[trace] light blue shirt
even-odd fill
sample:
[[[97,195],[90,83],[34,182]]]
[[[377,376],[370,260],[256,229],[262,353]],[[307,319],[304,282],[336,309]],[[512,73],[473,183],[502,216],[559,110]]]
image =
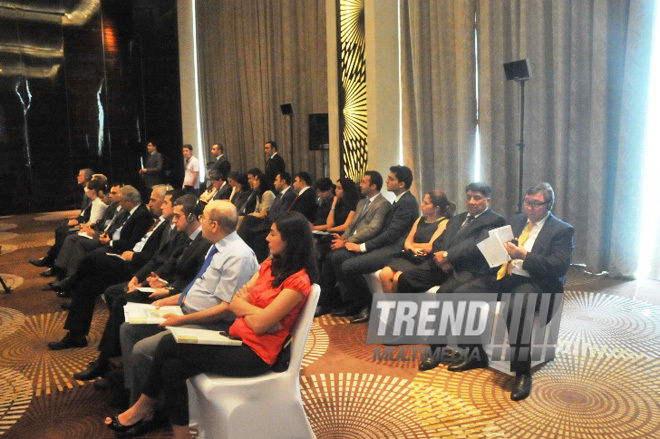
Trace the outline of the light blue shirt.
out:
[[[206,309],[224,302],[230,302],[237,291],[248,282],[253,275],[258,271],[259,265],[252,249],[240,238],[236,232],[233,232],[215,244],[218,250],[209,266],[201,277],[197,279],[187,294],[182,307],[186,314]]]

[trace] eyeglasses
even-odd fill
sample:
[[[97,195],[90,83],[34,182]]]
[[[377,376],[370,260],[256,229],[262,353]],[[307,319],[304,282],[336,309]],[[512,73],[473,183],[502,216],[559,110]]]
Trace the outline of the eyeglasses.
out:
[[[547,204],[547,202],[542,202],[524,199],[523,201],[525,205],[526,206],[534,208],[538,208],[539,207]]]

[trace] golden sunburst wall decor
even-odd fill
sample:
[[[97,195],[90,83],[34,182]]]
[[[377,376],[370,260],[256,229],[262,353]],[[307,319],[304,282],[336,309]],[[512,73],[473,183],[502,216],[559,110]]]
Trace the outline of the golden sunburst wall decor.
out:
[[[338,0],[340,46],[339,65],[341,82],[339,86],[339,117],[341,149],[340,154],[342,175],[359,182],[367,167],[367,108],[366,85],[366,72],[364,18],[364,0]]]

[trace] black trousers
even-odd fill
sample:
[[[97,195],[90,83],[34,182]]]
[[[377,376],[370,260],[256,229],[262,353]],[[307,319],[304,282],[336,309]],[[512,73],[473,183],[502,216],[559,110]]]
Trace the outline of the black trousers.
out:
[[[182,344],[177,344],[172,335],[168,334],[161,339],[156,350],[153,363],[143,390],[144,394],[154,399],[158,397],[161,390],[164,391],[166,407],[171,424],[181,426],[189,425],[188,397],[186,379],[203,372],[233,377],[247,377],[260,375],[270,371],[270,366],[261,359],[252,349],[245,345],[237,346],[229,346]]]
[[[148,297],[150,293],[144,293],[139,291],[135,291],[131,293],[126,293],[127,281],[107,288],[104,293],[106,298],[106,302],[110,310],[110,314],[100,341],[98,349],[100,351],[99,362],[106,362],[111,358],[122,354],[120,340],[120,327],[125,320],[123,306],[129,302],[150,303],[154,301]]]
[[[478,278],[456,289],[455,293],[488,293],[497,294],[500,298],[502,294],[510,294],[510,299],[506,304],[506,323],[509,333],[509,344],[513,350],[511,358],[511,372],[528,373],[531,368],[531,331],[523,331],[523,325],[524,320],[533,318],[533,313],[539,310],[541,302],[541,294],[552,294],[549,305],[551,311],[554,303],[554,294],[545,292],[535,286],[529,277],[514,275],[508,275],[498,281],[492,274]],[[532,294],[537,294],[534,308],[528,307],[529,298]],[[516,302],[521,303],[520,307],[512,306]],[[532,316],[527,315],[525,311],[532,311]],[[548,323],[553,314],[548,313]]]
[[[114,256],[109,256],[103,251],[94,251],[83,260],[75,277],[75,285],[73,289],[71,306],[64,328],[76,334],[83,335],[88,334],[91,324],[96,298],[110,286],[119,283],[128,281],[132,276],[132,267],[128,262]]]

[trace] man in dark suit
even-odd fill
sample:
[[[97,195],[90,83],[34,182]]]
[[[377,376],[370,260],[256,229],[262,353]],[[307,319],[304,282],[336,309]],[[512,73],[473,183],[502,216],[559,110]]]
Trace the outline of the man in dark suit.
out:
[[[426,291],[433,286],[440,285],[439,293],[452,293],[461,285],[471,281],[488,272],[487,262],[477,247],[477,243],[488,237],[488,231],[504,225],[506,221],[502,216],[490,209],[491,193],[490,187],[484,183],[479,182],[467,184],[466,193],[467,211],[452,217],[447,224],[446,230],[433,244],[433,259],[426,261],[417,268],[403,272],[399,278],[398,293],[417,293]],[[440,360],[432,355],[442,345],[432,345],[428,356],[418,367],[423,371],[437,367]]]
[[[275,179],[278,174],[285,172],[285,164],[284,160],[278,153],[278,147],[275,141],[269,141],[265,143],[264,150],[265,153],[268,158],[266,164],[264,173],[269,184],[273,184]]]
[[[215,158],[215,159],[211,164],[210,170],[214,169],[224,176],[228,176],[231,170],[231,165],[227,158],[224,154],[224,147],[221,143],[216,143],[212,146],[211,153]]]
[[[48,343],[48,347],[53,350],[65,349],[72,347],[84,347],[87,343],[86,336],[90,328],[96,297],[102,293],[107,287],[130,279],[132,275],[149,261],[159,247],[163,233],[169,226],[169,220],[162,215],[165,204],[167,216],[172,216],[171,195],[160,195],[158,189],[163,185],[157,185],[153,190],[149,205],[151,213],[159,218],[154,222],[151,216],[151,225],[140,241],[133,246],[131,250],[125,250],[121,253],[121,257],[107,253],[101,249],[96,250],[91,253],[82,261],[76,274],[67,280],[72,293],[72,302],[67,306],[69,313],[64,327],[69,331],[61,341]]]
[[[157,151],[157,146],[155,142],[152,141],[147,144],[147,153],[144,164],[145,167],[139,170],[139,172],[142,176],[146,187],[150,190],[156,185],[163,183],[163,159],[162,154]]]
[[[261,262],[267,258],[269,253],[268,245],[266,238],[269,232],[274,219],[281,213],[287,211],[296,196],[296,194],[291,186],[291,175],[285,171],[276,176],[274,184],[277,194],[266,216],[262,218],[250,215],[246,215],[238,231],[239,236],[252,248],[259,262]]]
[[[505,225],[505,220],[502,216],[490,209],[491,191],[490,187],[484,183],[469,183],[466,190],[467,211],[452,217],[447,224],[445,232],[434,242],[433,247],[434,258],[424,263],[419,267],[409,271],[404,271],[399,278],[398,292],[403,293],[412,293],[423,292],[436,285],[441,285],[439,292],[446,293],[452,293],[460,285],[470,281],[487,272],[488,268],[486,261],[476,245],[488,236],[488,230]]]
[[[562,293],[566,274],[572,257],[574,230],[572,226],[556,218],[551,212],[554,201],[554,192],[550,184],[543,182],[531,186],[527,191],[524,199],[525,213],[514,216],[509,222],[518,241],[504,243],[505,248],[512,259],[498,270],[464,285],[456,289],[456,293],[476,293],[511,294],[507,314],[507,326],[510,326],[513,319],[523,322],[525,318],[534,318],[524,315],[529,295],[536,294],[536,311],[539,307],[541,294],[551,295],[549,309],[553,309],[554,295]],[[520,324],[517,333],[509,333],[509,339],[513,352],[510,370],[517,374],[510,398],[515,401],[526,398],[530,394],[532,385],[530,348],[532,331],[524,331]],[[475,345],[470,349],[479,351],[479,355],[468,354],[463,362],[449,366],[449,371],[463,371],[479,367],[488,367],[488,358],[481,345]],[[518,311],[523,314],[515,316],[512,304],[517,301],[524,305]]]
[[[388,213],[383,228],[378,235],[359,244],[352,242],[348,242],[344,244],[345,258],[341,265],[338,280],[344,302],[349,304],[348,309],[341,314],[351,315],[352,310],[359,310],[351,322],[360,323],[368,321],[371,301],[371,296],[367,283],[362,275],[376,271],[400,254],[406,237],[419,213],[419,206],[417,200],[409,191],[413,178],[411,170],[405,166],[391,166],[386,182],[387,190],[394,193],[395,199],[391,209]]]
[[[92,180],[93,170],[89,168],[79,169],[77,180],[77,184],[83,188],[83,194],[80,214],[76,217],[64,221],[55,231],[55,244],[50,247],[46,255],[39,259],[32,259],[28,261],[33,265],[39,267],[52,267],[63,245],[65,238],[72,233],[71,228],[88,221],[91,213],[91,200],[87,195],[86,190],[88,183]],[[51,274],[49,269],[41,275],[45,277],[56,274],[53,271]]]
[[[312,181],[311,176],[306,172],[300,172],[295,175],[292,186],[296,194],[294,199],[287,209],[289,211],[297,211],[301,213],[311,222],[315,220],[317,205],[315,190],[311,187]]]
[[[216,192],[211,198],[211,200],[228,200],[232,192],[232,188],[227,182],[226,174],[223,174],[216,169],[212,169],[209,173],[209,179]]]
[[[123,306],[130,301],[134,302],[149,303],[175,292],[182,291],[193,279],[201,267],[211,243],[202,236],[195,197],[189,194],[175,200],[173,209],[172,222],[180,236],[184,237],[182,246],[178,241],[166,260],[161,263],[149,263],[140,269],[128,283],[123,283],[109,287],[105,292],[106,302],[111,311],[98,348],[99,354],[97,360],[91,362],[86,370],[73,374],[76,380],[89,380],[105,375],[109,368],[109,359],[122,354],[119,338],[119,329],[124,320]],[[145,293],[137,289],[141,286],[149,286],[155,289],[153,293]],[[152,261],[159,257],[155,256]]]
[[[342,263],[356,255],[346,248],[347,244],[361,244],[375,238],[384,227],[388,213],[392,207],[390,203],[380,192],[383,182],[381,174],[376,171],[366,171],[360,183],[360,193],[366,197],[359,201],[356,207],[354,218],[349,227],[341,236],[334,234],[330,252],[323,263],[321,279],[321,295],[316,312],[320,315],[330,310],[335,310],[334,314],[342,316],[351,316],[357,314],[360,310],[359,305],[349,297],[343,298],[344,296],[336,286],[337,281],[341,278],[341,271]]]

